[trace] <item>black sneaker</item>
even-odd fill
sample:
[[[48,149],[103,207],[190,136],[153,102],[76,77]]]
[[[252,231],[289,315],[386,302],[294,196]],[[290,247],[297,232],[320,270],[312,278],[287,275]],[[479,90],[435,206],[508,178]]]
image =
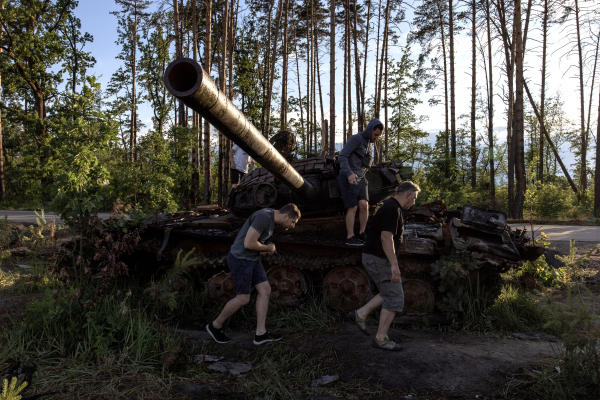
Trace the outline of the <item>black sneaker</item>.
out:
[[[367,237],[366,232],[361,232],[363,233],[359,233],[356,237],[364,243],[366,243],[367,239]]]
[[[364,242],[359,239],[355,236],[352,237],[347,239],[346,238],[345,244],[351,246],[359,247],[364,246]]]
[[[256,345],[259,345],[267,342],[274,341],[278,341],[282,339],[283,335],[282,334],[266,332],[265,334],[259,336],[255,334],[254,341],[252,342]]]
[[[212,323],[207,324],[206,327],[207,332],[211,335],[215,342],[222,344],[228,343],[232,340],[222,332],[223,328],[219,329],[215,328]]]

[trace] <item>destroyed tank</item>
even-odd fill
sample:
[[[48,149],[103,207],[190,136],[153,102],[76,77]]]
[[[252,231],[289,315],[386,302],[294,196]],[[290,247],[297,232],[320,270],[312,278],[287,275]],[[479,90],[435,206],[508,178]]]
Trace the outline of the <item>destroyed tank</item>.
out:
[[[198,63],[190,59],[180,58],[169,64],[164,75],[165,86],[174,96],[199,114],[251,156],[261,166],[242,179],[237,187],[230,190],[226,209],[216,206],[199,206],[191,210],[156,216],[149,228],[150,233],[163,239],[157,258],[167,265],[180,250],[188,251],[195,247],[199,263],[185,272],[172,286],[177,289],[190,284],[204,282],[208,296],[213,300],[226,301],[235,296],[234,285],[227,268],[227,254],[240,228],[251,213],[265,207],[278,208],[293,201],[300,208],[302,217],[294,229],[283,231],[276,229],[273,239],[278,252],[262,258],[272,290],[271,301],[278,305],[297,306],[312,293],[320,293],[334,306],[350,312],[372,298],[374,287],[361,265],[361,249],[345,245],[344,210],[337,181],[340,168],[336,157],[318,156],[293,161],[290,135],[280,135],[273,140],[281,152],[276,149],[233,104]],[[483,254],[478,272],[472,279],[479,279],[480,285],[489,288],[497,286],[500,273],[514,267],[523,259],[536,259],[544,250],[527,244],[528,238],[523,231],[513,230],[508,226],[506,213],[465,206],[460,211],[446,211],[443,203],[439,201],[420,207],[414,207],[406,212],[403,239],[397,249],[407,313],[429,314],[434,312],[436,298],[440,295],[431,276],[431,264],[450,251],[455,239],[471,239],[469,249]],[[370,211],[374,212],[376,205],[393,194],[401,181],[410,178],[411,169],[402,166],[402,162],[387,162],[373,165],[367,172]]]

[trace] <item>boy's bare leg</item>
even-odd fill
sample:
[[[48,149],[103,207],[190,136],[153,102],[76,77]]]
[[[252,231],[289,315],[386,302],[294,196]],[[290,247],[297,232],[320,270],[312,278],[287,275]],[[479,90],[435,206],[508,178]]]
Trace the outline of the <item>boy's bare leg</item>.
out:
[[[368,202],[365,200],[360,200],[358,204],[359,212],[359,219],[360,229],[359,233],[361,233],[365,232],[368,219]]]
[[[256,335],[260,336],[266,333],[266,316],[267,316],[269,300],[271,292],[271,288],[269,282],[267,281],[259,284],[255,286],[258,292],[256,303],[257,325],[256,331]]]
[[[364,306],[357,310],[357,314],[359,318],[364,320],[374,311],[382,307],[383,300],[382,296],[378,294],[374,297],[367,303]]]
[[[212,323],[213,327],[217,329],[221,329],[226,320],[232,316],[236,312],[244,306],[248,304],[250,300],[250,294],[238,294],[234,298],[227,302],[225,306],[219,315]]]
[[[383,309],[381,311],[378,330],[376,335],[376,339],[381,342],[386,338],[389,328],[397,312]]]

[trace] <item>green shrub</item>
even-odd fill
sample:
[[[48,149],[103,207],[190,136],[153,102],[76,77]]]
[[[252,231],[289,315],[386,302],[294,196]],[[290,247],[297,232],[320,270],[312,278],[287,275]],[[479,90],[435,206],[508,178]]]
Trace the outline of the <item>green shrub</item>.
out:
[[[485,313],[489,327],[508,333],[519,332],[532,332],[539,331],[543,328],[547,318],[546,312],[538,306],[537,302],[531,298],[525,293],[514,287],[510,286],[506,286],[501,289],[501,293],[492,306],[487,309]]]

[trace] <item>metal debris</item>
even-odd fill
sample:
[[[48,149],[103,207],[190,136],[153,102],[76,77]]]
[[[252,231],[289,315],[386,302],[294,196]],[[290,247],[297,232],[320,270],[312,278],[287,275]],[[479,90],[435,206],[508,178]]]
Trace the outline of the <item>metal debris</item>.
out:
[[[240,376],[250,370],[252,366],[251,363],[236,363],[230,362],[220,361],[208,366],[208,369],[218,372],[224,373],[228,372],[236,376]]]
[[[337,375],[326,375],[319,378],[313,381],[310,385],[310,387],[316,387],[320,386],[339,380],[339,375],[335,374]]]
[[[194,361],[196,364],[200,364],[206,362],[217,362],[225,358],[222,356],[217,356],[201,354],[197,354],[195,357]]]

